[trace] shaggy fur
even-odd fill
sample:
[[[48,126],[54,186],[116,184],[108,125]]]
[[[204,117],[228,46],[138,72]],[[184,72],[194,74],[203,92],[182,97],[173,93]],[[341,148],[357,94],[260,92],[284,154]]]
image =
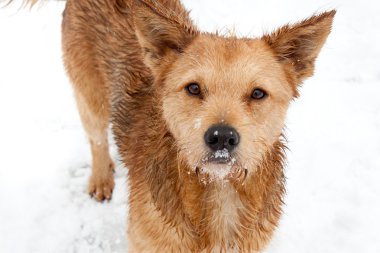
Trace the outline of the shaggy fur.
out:
[[[335,11],[326,12],[293,25],[287,25],[259,39],[228,37],[200,32],[193,24],[187,12],[178,0],[67,0],[62,27],[62,44],[66,69],[73,85],[82,121],[90,141],[93,158],[89,192],[98,200],[110,199],[114,185],[113,176],[113,164],[108,151],[107,128],[110,121],[122,160],[129,170],[128,176],[131,190],[129,202],[130,208],[128,232],[129,252],[260,252],[269,241],[280,217],[285,180],[283,169],[285,145],[282,130],[287,109],[291,100],[298,95],[297,89],[304,79],[313,74],[315,60],[330,31]],[[216,155],[208,148],[203,139],[206,131],[215,124],[230,125],[239,133],[241,141],[235,151],[227,155],[231,158],[227,164],[215,164],[209,159]],[[185,88],[191,83],[198,83],[201,91],[199,96],[189,95]],[[268,93],[264,99],[256,100],[251,97],[252,91],[259,88]],[[219,176],[221,170],[227,171],[226,175]]]

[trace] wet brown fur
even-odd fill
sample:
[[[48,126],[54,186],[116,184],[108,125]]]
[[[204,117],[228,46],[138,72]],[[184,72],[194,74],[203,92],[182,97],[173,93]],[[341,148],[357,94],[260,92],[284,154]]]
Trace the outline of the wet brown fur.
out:
[[[289,102],[298,95],[297,88],[302,81],[313,74],[315,60],[330,31],[335,11],[323,13],[294,25],[287,25],[273,33],[257,39],[226,37],[201,32],[193,25],[188,13],[178,0],[145,0],[141,1],[123,0],[67,0],[62,26],[62,44],[66,69],[73,85],[82,121],[90,141],[93,158],[93,171],[89,185],[89,192],[98,200],[110,199],[114,185],[113,178],[113,163],[108,152],[107,129],[110,121],[122,160],[129,170],[130,196],[129,201],[130,209],[128,230],[129,252],[260,252],[269,241],[280,217],[285,180],[283,169],[285,145],[283,135],[284,119]],[[212,125],[221,122],[234,126],[240,133],[242,140],[238,152],[236,170],[228,180],[203,182],[196,168],[207,152],[203,139],[204,132]],[[200,98],[190,97],[183,89],[190,82],[199,82],[203,92]],[[250,94],[255,86],[269,91],[269,97],[262,101],[251,101]]]

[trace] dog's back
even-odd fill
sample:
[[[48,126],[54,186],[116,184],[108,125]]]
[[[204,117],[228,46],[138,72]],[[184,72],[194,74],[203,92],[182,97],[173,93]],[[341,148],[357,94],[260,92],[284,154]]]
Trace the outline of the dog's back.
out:
[[[80,0],[68,0],[63,14],[62,33],[62,44],[66,68],[71,79],[76,86],[88,86],[90,90],[97,90],[101,93],[106,90],[110,89],[112,85],[117,86],[122,85],[125,92],[132,94],[138,92],[142,86],[146,86],[151,82],[142,82],[141,79],[150,79],[151,73],[143,62],[142,51],[137,39],[133,16],[134,12],[133,8],[134,0],[113,0],[109,1],[105,0],[96,1]],[[178,0],[162,0],[158,1],[150,1],[154,7],[161,8],[167,8],[171,10],[170,14],[181,19],[185,22],[190,22],[188,14]],[[98,80],[103,83],[102,87],[95,86],[90,88],[89,86],[93,84],[93,79]]]
[[[117,118],[122,124],[125,131],[121,134],[126,134],[131,131],[130,122],[134,121],[136,113],[132,108],[140,108],[139,103],[146,101],[140,97],[145,96],[151,88],[152,74],[143,61],[143,52],[137,39],[133,16],[134,12],[133,6],[135,1],[131,0],[102,0],[98,1],[76,0],[68,0],[63,14],[62,31],[62,44],[65,67],[73,85],[79,110],[83,124],[90,141],[93,158],[93,172],[89,186],[89,193],[99,200],[110,199],[114,185],[113,181],[112,172],[114,165],[108,152],[107,130],[111,115],[111,103],[115,104],[114,108],[131,108],[122,112]],[[170,15],[185,23],[191,23],[187,13],[178,0],[161,0],[159,1],[146,1],[154,7],[163,12],[167,9],[171,10]]]

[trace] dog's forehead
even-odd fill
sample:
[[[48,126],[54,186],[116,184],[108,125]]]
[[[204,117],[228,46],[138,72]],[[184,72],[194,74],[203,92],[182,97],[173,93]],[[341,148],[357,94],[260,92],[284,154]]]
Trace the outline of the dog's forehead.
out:
[[[183,76],[184,78],[195,79],[192,81],[198,81],[206,85],[208,89],[217,91],[224,90],[226,91],[238,88],[244,89],[251,88],[253,83],[270,88],[286,87],[286,78],[280,64],[276,60],[270,48],[266,45],[264,41],[257,39],[247,39],[227,38],[210,35],[204,35],[197,38],[186,51],[182,60],[182,66],[187,66]]]

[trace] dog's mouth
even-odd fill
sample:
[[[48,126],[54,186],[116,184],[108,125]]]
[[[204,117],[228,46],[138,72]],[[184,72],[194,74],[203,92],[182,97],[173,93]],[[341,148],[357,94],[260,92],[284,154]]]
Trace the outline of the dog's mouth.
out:
[[[232,154],[226,149],[221,149],[223,150],[217,150],[214,152],[209,154],[204,158],[202,160],[203,163],[209,163],[230,165],[234,165],[236,161],[236,157],[235,159]]]
[[[243,181],[247,175],[247,169],[241,169],[234,154],[232,154],[225,149],[223,150],[218,150],[212,153],[210,153],[202,159],[202,161],[199,165],[195,166],[195,172],[199,178],[201,182],[205,184],[210,183],[216,181],[225,181],[238,180]]]

